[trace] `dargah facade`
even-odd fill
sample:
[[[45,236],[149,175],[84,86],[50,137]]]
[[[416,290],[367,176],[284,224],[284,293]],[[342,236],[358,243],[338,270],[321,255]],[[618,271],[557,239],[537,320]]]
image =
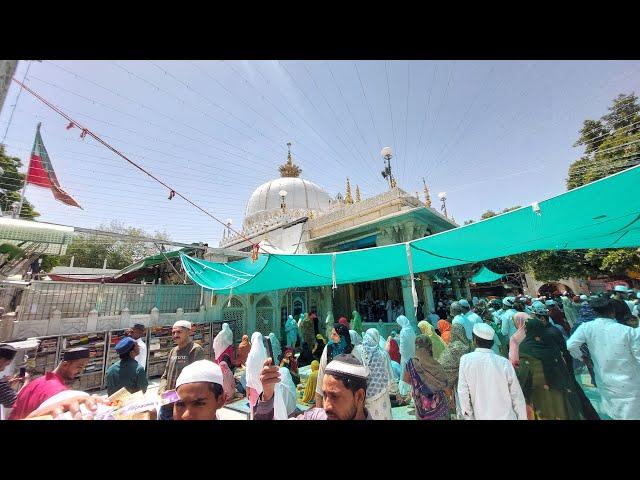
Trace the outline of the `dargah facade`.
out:
[[[428,191],[425,184],[425,202],[396,187],[365,199],[360,198],[359,187],[353,196],[348,178],[345,193],[332,198],[322,187],[301,177],[302,170],[294,164],[290,150],[286,163],[279,167],[280,177],[268,181],[257,187],[248,200],[241,234],[225,235],[219,246],[228,250],[251,252],[251,242],[259,243],[264,251],[276,253],[322,253],[360,249],[405,242],[446,231],[457,226],[453,221],[432,208]],[[342,315],[350,319],[355,309],[361,314],[363,323],[372,323],[385,334],[395,327],[395,317],[399,312],[413,318],[415,310],[411,293],[410,279],[406,277],[344,285],[283,290],[256,295],[212,295],[208,300],[212,306],[218,303],[223,321],[234,321],[236,342],[243,333],[258,331],[265,334],[272,332],[282,337],[284,323],[290,313],[297,319],[300,313],[316,312],[324,329],[324,320],[331,310],[336,320]],[[425,310],[433,307],[433,286],[439,275],[418,274],[417,286],[419,301],[424,302]],[[450,280],[453,294],[459,296],[468,291],[468,281],[451,270],[445,273]]]

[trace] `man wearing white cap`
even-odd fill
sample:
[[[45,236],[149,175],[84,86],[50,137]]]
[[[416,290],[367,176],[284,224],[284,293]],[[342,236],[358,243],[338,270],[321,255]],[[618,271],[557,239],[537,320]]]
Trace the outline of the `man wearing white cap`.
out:
[[[615,312],[615,317],[618,322],[619,323],[630,326],[629,323],[631,312],[627,304],[624,300],[624,297],[627,293],[627,287],[620,285],[615,285],[612,298],[612,302]]]
[[[191,323],[185,320],[181,320],[174,323],[172,330],[172,336],[173,340],[176,345],[169,353],[166,367],[160,381],[157,395],[161,395],[164,391],[173,390],[175,387],[176,381],[183,368],[196,361],[204,359],[204,351],[201,346],[193,342],[190,337]],[[173,405],[169,404],[161,407],[159,420],[170,420],[173,416]]]
[[[216,411],[225,404],[225,396],[223,388],[223,374],[220,366],[209,360],[198,360],[184,367],[176,381],[176,392],[180,399],[173,404],[173,420],[217,420]]]
[[[326,366],[322,383],[322,394],[323,400],[322,407],[311,408],[295,418],[302,420],[373,420],[365,406],[367,383],[369,371],[353,354],[342,354],[337,356]],[[255,411],[254,420],[272,420],[274,416],[274,394],[275,386],[280,380],[280,373],[278,367],[272,364],[272,359],[268,358],[264,363],[260,378],[263,390]]]
[[[469,302],[463,299],[459,301],[453,302],[450,309],[451,315],[454,317],[451,325],[460,324],[464,327],[466,336],[468,340],[472,340],[472,331],[474,323],[469,319],[467,315],[469,311]]]
[[[501,332],[508,340],[517,330],[513,321],[513,316],[518,312],[513,308],[515,301],[515,297],[505,297],[503,300],[503,304],[506,308],[505,312],[501,316]]]
[[[491,420],[527,420],[525,399],[514,370],[509,360],[496,354],[491,350],[494,340],[495,332],[489,324],[479,323],[473,326],[473,340],[476,347],[475,351],[462,356],[460,361],[458,386],[457,390],[460,406],[460,416],[464,419]]]

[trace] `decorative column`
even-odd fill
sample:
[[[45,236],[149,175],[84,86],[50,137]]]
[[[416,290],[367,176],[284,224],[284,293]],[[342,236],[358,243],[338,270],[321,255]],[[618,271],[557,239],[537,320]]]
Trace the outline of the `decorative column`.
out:
[[[408,319],[412,320],[416,320],[415,311],[415,307],[413,301],[411,289],[411,280],[408,275],[401,278],[402,293],[405,315]]]
[[[472,297],[470,287],[469,279],[466,277],[464,277],[463,281],[465,296],[467,299],[471,300]]]
[[[433,286],[431,277],[427,276],[426,274],[422,274],[423,284],[423,289],[425,301],[425,305],[426,311],[424,312],[425,316],[432,311],[435,311],[435,305],[433,293]]]
[[[449,268],[450,275],[451,277],[452,287],[454,292],[455,300],[458,300],[462,298],[462,294],[457,274],[453,268]]]
[[[348,286],[349,298],[349,302],[350,310],[348,313],[349,317],[353,311],[356,310],[355,288],[353,284],[349,284]]]

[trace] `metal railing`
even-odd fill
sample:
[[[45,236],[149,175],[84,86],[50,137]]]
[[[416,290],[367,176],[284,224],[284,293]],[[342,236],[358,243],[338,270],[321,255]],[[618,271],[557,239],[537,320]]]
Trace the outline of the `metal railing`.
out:
[[[34,281],[23,293],[17,318],[21,321],[50,319],[54,311],[59,310],[64,318],[75,318],[87,316],[91,310],[96,310],[100,316],[119,315],[126,307],[131,314],[148,314],[156,306],[161,313],[173,313],[180,307],[186,312],[199,311],[201,291],[198,285],[148,285],[126,284],[103,284],[68,282]]]

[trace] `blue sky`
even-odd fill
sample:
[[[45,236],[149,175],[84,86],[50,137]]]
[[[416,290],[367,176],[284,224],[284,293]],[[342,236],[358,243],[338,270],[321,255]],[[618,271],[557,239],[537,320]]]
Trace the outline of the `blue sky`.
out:
[[[568,165],[580,156],[582,149],[572,147],[584,119],[601,117],[617,93],[640,92],[640,61],[110,61],[46,61],[32,63],[25,81],[31,88],[220,219],[231,218],[237,228],[242,222],[247,198],[258,185],[279,175],[276,168],[286,160],[287,142],[291,140],[294,159],[303,170],[302,177],[323,186],[332,196],[345,189],[346,176],[365,198],[386,190],[380,148],[391,145],[395,153],[392,164],[400,187],[409,192],[421,191],[424,175],[436,205],[438,192],[448,192],[447,208],[458,223],[479,217],[484,211],[531,203],[564,191]],[[115,219],[151,232],[165,230],[174,241],[219,243],[223,227],[179,198],[168,201],[168,191],[91,139],[80,139],[78,129],[66,130],[67,121],[24,91],[19,97],[6,139],[8,153],[28,161],[37,122],[43,122],[41,133],[61,184],[85,209],[81,210],[56,202],[50,192],[29,185],[26,196],[41,214],[40,220],[92,228]],[[13,84],[0,117],[0,139],[4,133],[19,90]],[[15,77],[23,79],[28,63],[21,61]]]

